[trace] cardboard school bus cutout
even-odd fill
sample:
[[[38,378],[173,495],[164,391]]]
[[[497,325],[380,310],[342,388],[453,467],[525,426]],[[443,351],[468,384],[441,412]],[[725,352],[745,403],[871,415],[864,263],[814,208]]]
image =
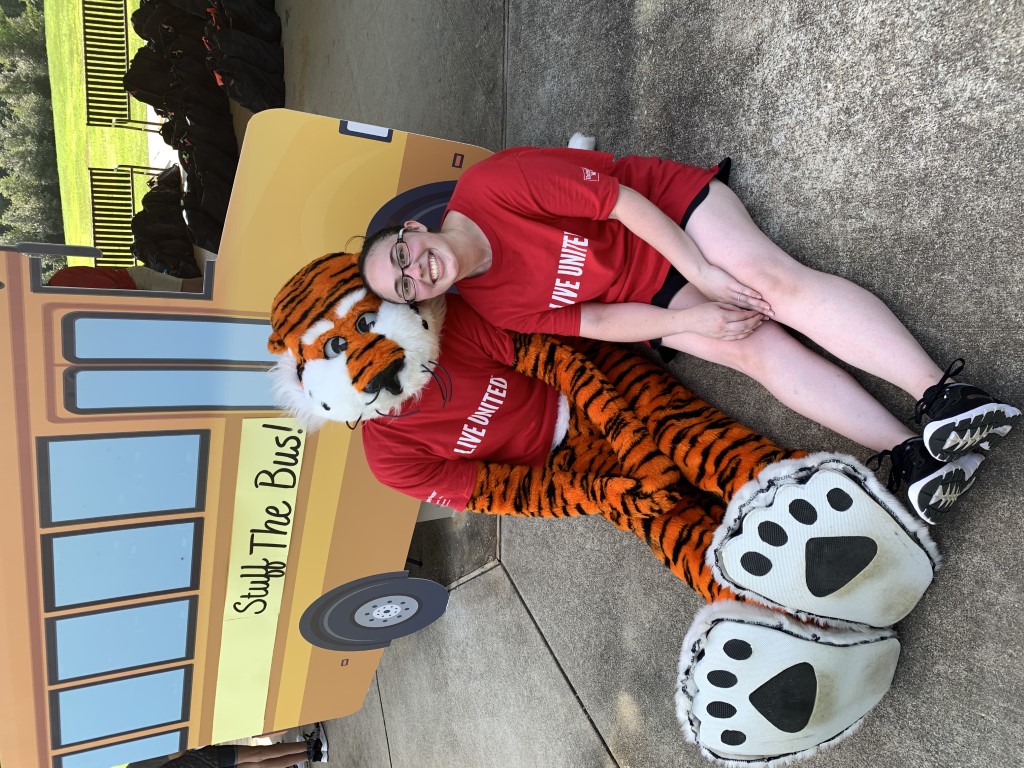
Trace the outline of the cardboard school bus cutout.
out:
[[[276,410],[267,373],[268,312],[274,294],[301,265],[376,226],[413,217],[436,224],[460,172],[489,153],[479,148],[327,118],[274,109],[256,116],[248,126],[219,258],[207,264],[204,294],[54,288],[42,284],[38,260],[6,251],[0,261],[2,440],[6,500],[0,629],[0,742],[4,767],[100,768],[351,713],[360,707],[385,646],[441,616],[448,598],[444,587],[403,572],[418,504],[377,484],[365,465],[359,432],[334,424],[311,436]]]

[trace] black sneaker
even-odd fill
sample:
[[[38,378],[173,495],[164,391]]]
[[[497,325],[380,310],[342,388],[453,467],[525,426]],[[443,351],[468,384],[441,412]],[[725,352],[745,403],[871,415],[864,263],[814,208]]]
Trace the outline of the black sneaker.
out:
[[[979,388],[962,383],[946,382],[946,379],[958,374],[964,367],[964,359],[957,359],[946,370],[939,382],[927,389],[915,409],[915,421],[920,424],[925,415],[932,420],[924,427],[923,436],[928,452],[940,461],[952,461],[978,448],[989,451],[1008,434],[1021,415],[1021,410],[997,400]]]
[[[322,744],[319,739],[307,739],[306,745],[307,747],[307,761],[311,763],[316,762],[323,762],[322,755]]]
[[[890,491],[897,492],[904,482],[907,484],[906,495],[910,505],[919,516],[929,524],[934,524],[941,520],[954,502],[971,488],[975,481],[975,473],[985,457],[977,453],[966,454],[951,462],[946,463],[936,459],[929,454],[921,437],[915,437],[907,440],[888,451],[884,451],[868,459],[869,466],[876,461],[879,465],[885,456],[890,456],[891,470],[887,486]]]
[[[320,722],[313,724],[313,730],[308,733],[303,733],[303,737],[306,742],[307,760],[312,763],[317,762],[326,763],[328,759],[327,754],[327,740],[326,733]]]
[[[316,736],[320,743],[321,749],[321,757],[320,761],[325,763],[328,762],[328,739],[327,734],[322,722],[318,722],[315,724],[316,732]]]

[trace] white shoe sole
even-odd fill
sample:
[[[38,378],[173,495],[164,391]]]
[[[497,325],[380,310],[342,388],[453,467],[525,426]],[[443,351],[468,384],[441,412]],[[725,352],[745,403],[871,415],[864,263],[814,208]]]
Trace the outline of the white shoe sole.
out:
[[[986,443],[988,451],[1005,438],[1020,417],[1022,412],[1013,406],[1001,403],[990,403],[957,415],[931,422],[924,428],[923,436],[928,452],[938,460],[948,462],[953,461],[975,450]]]
[[[977,453],[970,453],[944,465],[932,474],[909,485],[907,492],[910,505],[919,516],[928,523],[933,525],[940,521],[952,505],[973,486],[976,479],[976,472],[985,457]]]

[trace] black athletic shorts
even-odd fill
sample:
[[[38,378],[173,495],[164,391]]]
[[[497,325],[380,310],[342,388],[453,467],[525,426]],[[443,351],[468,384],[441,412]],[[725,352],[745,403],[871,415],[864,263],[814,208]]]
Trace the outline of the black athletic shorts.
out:
[[[651,300],[652,305],[667,308],[674,297],[688,282],[675,267],[671,266],[663,284]],[[710,181],[696,196],[688,207],[679,223],[681,228],[685,228],[691,215],[696,209],[707,197],[710,186]],[[650,345],[656,349],[664,362],[670,362],[676,355],[678,351],[663,347],[661,338],[649,340]],[[714,178],[728,185],[729,176],[731,171],[731,158],[727,157],[718,163],[718,172]]]
[[[234,768],[237,764],[237,749],[231,745],[213,745],[187,751],[182,755],[166,764],[165,768]]]

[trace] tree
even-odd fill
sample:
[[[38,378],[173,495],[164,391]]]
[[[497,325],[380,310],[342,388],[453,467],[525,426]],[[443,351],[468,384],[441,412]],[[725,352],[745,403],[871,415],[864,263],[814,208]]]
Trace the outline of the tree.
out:
[[[25,0],[0,0],[0,9],[7,17],[14,17],[19,15],[25,10]]]
[[[63,225],[60,198],[41,0],[0,0],[0,233],[7,240],[63,241]]]

